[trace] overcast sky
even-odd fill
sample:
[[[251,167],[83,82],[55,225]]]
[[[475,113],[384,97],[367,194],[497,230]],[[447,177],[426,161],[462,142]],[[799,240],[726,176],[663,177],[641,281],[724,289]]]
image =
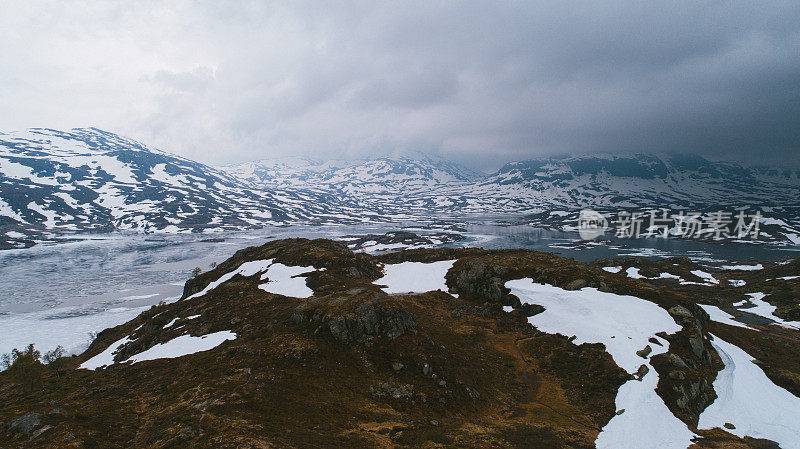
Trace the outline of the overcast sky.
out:
[[[139,1],[133,2],[0,0],[0,131],[37,127],[63,128],[97,126],[200,161],[217,164],[288,155],[309,155],[321,158],[358,157],[421,150],[451,158],[486,171],[506,161],[562,153],[621,152],[692,152],[716,157],[795,162],[800,154],[800,5],[799,1],[699,2],[606,1],[602,2],[532,1],[504,2],[353,2]]]

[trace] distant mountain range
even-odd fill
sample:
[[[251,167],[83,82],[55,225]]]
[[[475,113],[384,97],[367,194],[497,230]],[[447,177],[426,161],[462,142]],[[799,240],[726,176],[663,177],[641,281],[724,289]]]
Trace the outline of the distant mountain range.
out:
[[[772,168],[748,168],[736,163],[726,162],[711,162],[699,156],[687,155],[658,156],[637,154],[629,156],[588,156],[541,159],[510,163],[480,184],[502,197],[520,195],[529,204],[559,204],[565,207],[679,207],[749,205],[797,205],[800,200],[800,181],[797,170],[780,170]]]
[[[432,157],[420,152],[412,156],[385,157],[353,161],[338,160],[322,162],[307,158],[293,157],[257,161],[221,168],[231,174],[255,184],[270,188],[279,188],[290,187],[327,190],[355,194],[396,194],[400,192],[412,194],[434,190],[442,186],[455,185],[476,181],[486,176],[444,159]]]
[[[800,177],[797,170],[768,167],[751,168],[729,162],[711,162],[699,156],[685,155],[658,156],[635,154],[627,156],[610,155],[546,158],[509,163],[492,175],[477,173],[447,161],[426,156],[385,158],[352,162],[340,161],[319,162],[302,158],[273,159],[220,168],[232,175],[267,188],[292,187],[342,193],[364,200],[382,198],[385,206],[393,205],[419,211],[491,213],[516,213],[556,207],[571,209],[587,207],[609,208],[726,206],[741,205],[782,207],[800,204]]]
[[[353,223],[422,215],[507,214],[534,214],[558,210],[668,207],[672,208],[753,207],[779,214],[800,205],[800,177],[797,170],[769,167],[746,167],[732,162],[711,162],[698,156],[602,155],[547,158],[510,163],[488,176],[443,159],[422,154],[355,161],[317,161],[298,157],[265,160],[218,168],[195,162],[93,127],[68,130],[36,129],[0,135],[0,248],[27,246],[38,240],[69,232],[125,230],[148,232],[204,232],[249,228],[278,223]]]

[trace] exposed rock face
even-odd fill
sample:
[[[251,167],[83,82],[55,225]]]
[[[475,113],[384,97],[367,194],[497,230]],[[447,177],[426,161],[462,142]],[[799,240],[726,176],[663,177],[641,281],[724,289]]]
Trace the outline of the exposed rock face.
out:
[[[413,315],[399,308],[387,308],[371,303],[365,303],[357,307],[354,316],[343,316],[330,320],[329,329],[332,335],[344,342],[360,340],[367,336],[384,336],[392,340],[396,339],[406,332],[416,330],[417,320]]]
[[[416,331],[417,321],[414,315],[397,306],[383,304],[378,300],[361,303],[354,311],[340,316],[334,317],[321,313],[313,307],[295,311],[290,318],[296,324],[310,323],[317,323],[326,328],[338,340],[345,343],[364,340],[369,337],[385,337],[392,341],[410,331]]]
[[[713,383],[717,373],[724,365],[708,339],[708,333],[702,324],[708,322],[708,315],[700,308],[695,305],[677,305],[669,308],[668,312],[683,329],[677,333],[664,337],[670,342],[668,352],[651,357],[651,363],[659,373],[659,381],[657,392],[664,398],[667,405],[674,414],[686,422],[695,425],[701,412],[716,399],[717,395],[713,388]]]
[[[27,436],[29,436],[33,433],[35,429],[41,425],[41,419],[42,415],[39,413],[33,412],[35,413],[29,413],[12,420],[8,425],[8,429],[13,432],[17,432]]]
[[[453,291],[466,298],[479,299],[485,301],[501,303],[507,305],[514,305],[506,303],[511,291],[504,285],[509,272],[505,267],[492,264],[480,259],[470,259],[463,262],[464,266],[454,274],[448,273],[448,285]]]

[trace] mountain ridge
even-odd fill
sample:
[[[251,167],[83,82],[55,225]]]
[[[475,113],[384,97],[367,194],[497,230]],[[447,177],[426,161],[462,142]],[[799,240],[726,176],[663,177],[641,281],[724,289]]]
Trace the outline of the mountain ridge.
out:
[[[355,206],[344,199],[316,192],[256,188],[225,172],[188,159],[148,147],[136,141],[94,128],[77,128],[67,132],[43,129],[0,135],[0,235],[24,234],[25,238],[16,240],[24,246],[31,242],[31,237],[46,238],[57,233],[127,230],[142,232],[197,232],[258,227],[266,224],[296,221],[314,222],[360,220]]]
[[[264,160],[224,167],[213,167],[150,147],[139,142],[96,128],[77,128],[67,131],[40,128],[0,135],[0,248],[24,247],[64,233],[122,231],[149,232],[216,232],[291,223],[355,223],[390,220],[394,217],[433,217],[443,215],[515,214],[521,216],[559,210],[574,211],[584,208],[615,210],[667,208],[675,210],[752,208],[779,215],[781,220],[797,221],[800,202],[800,177],[795,169],[776,167],[749,167],[733,162],[712,162],[697,155],[590,155],[542,158],[508,163],[492,175],[481,174],[439,157],[399,155],[354,161],[321,161],[300,157]],[[800,234],[789,225],[788,233]]]
[[[311,158],[293,156],[282,158],[265,159],[234,165],[219,167],[235,176],[268,187],[280,187],[289,186],[305,188],[326,188],[351,193],[382,193],[399,190],[412,191],[453,183],[476,181],[486,176],[477,172],[444,159],[417,152],[414,157],[410,155],[388,156],[354,160],[330,160],[322,161]]]

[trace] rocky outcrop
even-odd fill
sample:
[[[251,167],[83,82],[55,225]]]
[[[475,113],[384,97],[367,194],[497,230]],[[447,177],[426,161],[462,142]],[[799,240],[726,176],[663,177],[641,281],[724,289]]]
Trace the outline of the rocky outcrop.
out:
[[[388,308],[372,303],[364,303],[357,307],[354,314],[349,316],[343,316],[329,320],[328,327],[332,335],[341,341],[346,342],[357,341],[369,336],[381,336],[394,340],[409,331],[416,331],[417,321],[415,316],[397,307]]]
[[[587,286],[588,282],[584,279],[576,279],[576,280],[568,282],[563,288],[566,290],[579,290]]]
[[[459,270],[451,270],[447,277],[447,286],[454,292],[466,298],[499,303],[506,305],[514,305],[509,298],[510,290],[504,285],[510,273],[504,266],[490,263],[482,259],[468,259],[460,262]]]
[[[42,415],[40,413],[32,412],[24,415],[10,421],[7,427],[9,431],[20,433],[29,437],[41,424]]]
[[[683,329],[673,335],[659,335],[669,341],[669,350],[665,353],[656,355],[651,358],[651,363],[660,375],[657,391],[674,414],[688,424],[697,425],[700,413],[717,398],[713,383],[717,373],[724,365],[708,339],[708,333],[703,324],[708,322],[708,315],[700,308],[693,304],[683,306],[678,304],[667,311]]]
[[[311,323],[320,325],[316,329],[325,329],[339,341],[346,343],[361,341],[369,337],[383,337],[393,340],[403,335],[407,332],[415,332],[417,327],[417,320],[415,316],[398,306],[383,304],[379,301],[368,301],[357,306],[354,311],[334,318],[315,309],[296,310],[291,316],[291,321],[297,324]]]

